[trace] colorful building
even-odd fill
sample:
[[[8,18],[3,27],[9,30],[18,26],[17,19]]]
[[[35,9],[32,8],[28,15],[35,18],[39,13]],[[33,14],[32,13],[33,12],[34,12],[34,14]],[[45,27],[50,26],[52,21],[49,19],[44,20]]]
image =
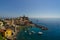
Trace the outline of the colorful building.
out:
[[[12,31],[9,27],[8,29],[6,29],[5,33],[5,37],[9,37],[8,38],[12,36],[13,30]]]

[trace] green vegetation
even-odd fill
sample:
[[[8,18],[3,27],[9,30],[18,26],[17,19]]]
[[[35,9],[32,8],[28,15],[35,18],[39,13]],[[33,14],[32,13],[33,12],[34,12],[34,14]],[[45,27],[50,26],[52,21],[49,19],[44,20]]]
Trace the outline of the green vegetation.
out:
[[[1,34],[0,35],[0,40],[3,40],[3,38]]]

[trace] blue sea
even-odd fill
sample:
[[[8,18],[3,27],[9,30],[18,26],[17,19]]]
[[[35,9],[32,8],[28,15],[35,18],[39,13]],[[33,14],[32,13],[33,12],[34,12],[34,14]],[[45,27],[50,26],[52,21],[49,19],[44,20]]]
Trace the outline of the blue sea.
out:
[[[17,38],[17,40],[60,40],[60,18],[34,18],[30,19],[32,22],[38,25],[43,25],[47,27],[49,29],[47,30],[42,30],[39,28],[34,27],[29,30],[32,31],[32,30],[36,32],[36,33],[29,35],[29,33],[25,33],[24,31],[20,33],[18,33]],[[42,35],[38,35],[38,32],[43,32],[43,34]]]

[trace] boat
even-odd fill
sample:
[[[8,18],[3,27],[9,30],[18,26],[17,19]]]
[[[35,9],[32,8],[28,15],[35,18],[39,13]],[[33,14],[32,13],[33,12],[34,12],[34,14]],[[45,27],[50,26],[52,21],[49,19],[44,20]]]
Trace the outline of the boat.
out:
[[[26,30],[25,33],[27,32]]]
[[[33,33],[37,33],[35,31],[31,31]]]
[[[38,32],[39,35],[43,34],[43,32]]]

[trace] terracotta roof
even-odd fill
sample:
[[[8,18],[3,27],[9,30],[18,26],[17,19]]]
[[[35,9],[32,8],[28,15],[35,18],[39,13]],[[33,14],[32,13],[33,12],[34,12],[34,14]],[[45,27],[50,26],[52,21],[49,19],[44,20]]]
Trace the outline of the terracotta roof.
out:
[[[0,32],[4,32],[4,30],[2,29],[0,29]]]

